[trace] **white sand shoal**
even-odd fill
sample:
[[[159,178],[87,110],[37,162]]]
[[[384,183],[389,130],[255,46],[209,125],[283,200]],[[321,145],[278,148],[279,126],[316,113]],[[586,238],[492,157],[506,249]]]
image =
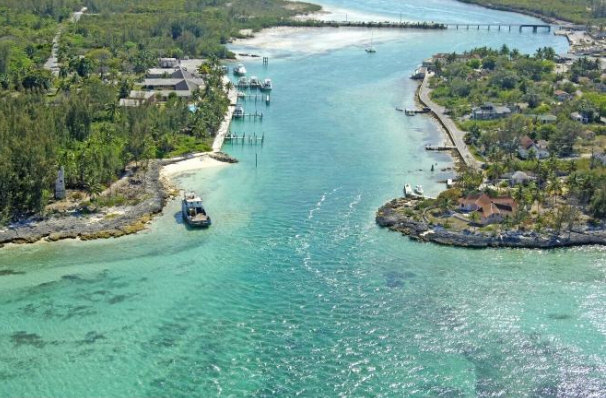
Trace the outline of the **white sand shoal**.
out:
[[[368,28],[296,27],[278,27],[265,29],[255,34],[253,38],[240,39],[235,41],[232,49],[238,52],[258,52],[262,55],[283,55],[296,53],[310,55],[325,53],[330,51],[348,47],[366,48],[371,42],[371,32]],[[404,37],[412,38],[423,33],[410,29],[375,29],[372,34],[373,45]]]

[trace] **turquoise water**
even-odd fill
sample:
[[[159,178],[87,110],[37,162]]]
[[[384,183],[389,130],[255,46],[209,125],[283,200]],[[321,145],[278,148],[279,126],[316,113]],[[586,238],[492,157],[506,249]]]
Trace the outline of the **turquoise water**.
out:
[[[550,251],[520,250],[466,250],[417,243],[374,226],[375,208],[400,193],[404,181],[423,184],[430,195],[438,192],[452,162],[447,156],[425,153],[423,146],[444,140],[432,121],[422,116],[407,118],[393,107],[413,105],[414,83],[407,78],[420,61],[435,52],[461,50],[480,45],[517,47],[528,52],[546,44],[565,51],[567,43],[546,33],[446,32],[405,32],[388,42],[379,43],[372,57],[356,46],[317,54],[279,50],[266,69],[259,62],[246,64],[252,74],[273,77],[272,105],[256,105],[266,115],[262,123],[237,122],[232,131],[265,134],[264,146],[226,145],[224,149],[242,161],[237,165],[182,175],[178,183],[203,194],[214,225],[205,231],[187,230],[179,219],[179,202],[171,202],[147,232],[109,241],[47,243],[0,250],[0,271],[12,270],[20,273],[0,276],[0,396],[122,397],[133,396],[207,397],[215,396],[506,397],[605,397],[606,385],[606,253],[604,248],[591,247]],[[511,18],[508,14],[442,1],[428,4],[457,11],[454,17],[464,21],[468,11],[475,21]],[[332,5],[379,11],[393,3],[395,9],[405,3],[377,1],[363,5],[343,1]],[[248,102],[246,112],[255,110],[254,102]]]

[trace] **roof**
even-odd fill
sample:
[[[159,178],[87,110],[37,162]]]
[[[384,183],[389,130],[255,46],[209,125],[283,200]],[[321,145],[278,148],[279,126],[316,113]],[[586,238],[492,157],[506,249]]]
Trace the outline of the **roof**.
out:
[[[473,204],[478,208],[477,211],[481,214],[482,218],[487,218],[494,214],[500,214],[507,215],[513,213],[517,206],[516,202],[510,197],[490,198],[487,194],[476,195],[471,195],[466,198],[459,199],[459,203],[465,205]]]
[[[533,144],[534,146],[534,142],[530,137],[526,136],[524,136],[520,138],[520,146],[526,149],[530,148]]]
[[[530,176],[524,172],[522,171],[516,171],[511,177],[512,180],[529,180],[530,178]]]
[[[557,116],[550,114],[544,114],[542,115],[537,115],[536,118],[538,121],[545,122],[553,122],[557,121]]]

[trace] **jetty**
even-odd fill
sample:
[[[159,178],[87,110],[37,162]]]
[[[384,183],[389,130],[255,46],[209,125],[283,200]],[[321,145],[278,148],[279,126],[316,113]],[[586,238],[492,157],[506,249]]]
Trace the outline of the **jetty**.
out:
[[[429,108],[431,113],[439,122],[446,131],[464,164],[475,169],[480,169],[482,164],[482,163],[475,158],[463,140],[466,133],[458,128],[454,122],[446,112],[446,108],[433,102],[430,98],[429,78],[434,74],[427,74],[423,80],[418,91],[418,99],[425,107]]]

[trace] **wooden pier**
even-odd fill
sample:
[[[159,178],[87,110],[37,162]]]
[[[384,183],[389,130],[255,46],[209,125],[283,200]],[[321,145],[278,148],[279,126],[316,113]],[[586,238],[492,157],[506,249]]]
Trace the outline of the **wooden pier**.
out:
[[[425,107],[422,109],[405,109],[404,112],[407,116],[413,116],[417,114],[421,114],[428,113],[432,110],[429,109],[431,108]]]
[[[231,143],[239,143],[243,144],[247,143],[251,145],[258,145],[258,144],[262,145],[264,142],[264,132],[261,136],[257,136],[256,133],[247,136],[245,132],[240,135],[236,133],[231,133],[226,135],[225,139]]]
[[[426,145],[425,149],[428,151],[444,151],[455,150],[457,149],[456,146],[448,145],[440,145],[442,146],[436,145]]]
[[[236,119],[243,119],[247,118],[262,119],[263,117],[263,113],[256,112],[254,113],[244,113],[243,115],[237,116],[234,115],[233,118]]]

